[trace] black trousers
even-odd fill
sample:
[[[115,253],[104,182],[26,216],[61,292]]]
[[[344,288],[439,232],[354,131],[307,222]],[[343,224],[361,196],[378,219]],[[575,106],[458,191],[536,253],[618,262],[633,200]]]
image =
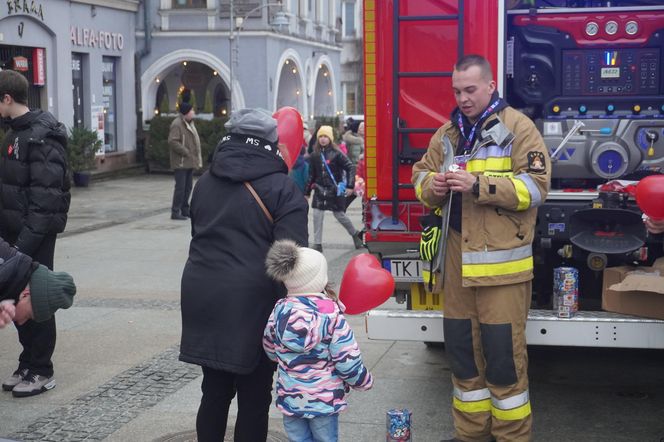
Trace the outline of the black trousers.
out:
[[[24,348],[19,357],[19,369],[28,369],[32,372],[38,375],[49,377],[53,375],[53,365],[51,359],[55,348],[56,340],[56,329],[55,314],[48,320],[40,323],[30,320],[22,325],[15,325],[18,331],[19,341]],[[36,261],[52,270],[53,265],[56,235],[50,235],[45,238],[37,251],[33,254],[32,258]]]
[[[193,169],[175,169],[174,172],[175,185],[172,204],[172,214],[177,215],[189,216],[189,211],[190,207],[189,202],[192,189],[193,179]]]
[[[252,373],[243,375],[203,367],[202,397],[197,417],[196,428],[199,442],[223,442],[226,431],[229,407],[237,391],[238,401],[238,413],[235,425],[234,436],[234,442],[257,442],[266,441],[268,432],[268,414],[272,399],[272,382],[275,369],[275,365],[263,354],[260,363]]]

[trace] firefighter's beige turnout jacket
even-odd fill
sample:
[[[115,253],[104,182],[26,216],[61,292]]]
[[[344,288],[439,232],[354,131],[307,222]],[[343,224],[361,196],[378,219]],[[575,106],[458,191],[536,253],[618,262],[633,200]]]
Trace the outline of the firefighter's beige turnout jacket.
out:
[[[538,206],[545,201],[550,185],[551,163],[547,149],[539,132],[529,118],[511,107],[507,107],[490,116],[477,131],[479,135],[472,149],[466,170],[479,177],[479,196],[469,193],[462,194],[462,276],[463,286],[486,286],[511,284],[530,280],[533,276],[532,245]],[[458,127],[450,121],[437,130],[431,139],[426,154],[413,167],[412,179],[418,199],[431,208],[442,206],[449,194],[443,198],[434,195],[431,186],[433,175],[439,172],[443,161],[443,137],[448,137],[455,150],[458,145],[460,133]]]

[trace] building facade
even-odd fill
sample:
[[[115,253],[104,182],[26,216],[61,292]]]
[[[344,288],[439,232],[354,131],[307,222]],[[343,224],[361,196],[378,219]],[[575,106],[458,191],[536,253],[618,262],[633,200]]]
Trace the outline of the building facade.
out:
[[[139,12],[137,44],[141,56],[141,101],[145,120],[152,114],[174,113],[182,100],[189,100],[202,117],[227,115],[231,110],[246,107],[260,107],[272,111],[284,106],[294,106],[307,120],[319,116],[333,116],[342,112],[343,102],[340,89],[340,45],[337,41],[337,0],[286,0],[282,3],[254,0],[156,0],[146,3],[147,10]]]
[[[202,118],[228,115],[232,108],[259,107],[272,111],[285,106],[295,107],[307,120],[343,114],[347,107],[348,94],[342,86],[342,21],[345,0],[7,0],[0,3],[0,68],[21,71],[30,83],[29,106],[50,111],[69,128],[84,127],[96,131],[104,149],[97,158],[97,168],[102,171],[119,168],[136,163],[138,135],[144,123],[155,115],[174,114],[183,98],[189,100]]]
[[[363,0],[340,0],[337,13],[340,20],[339,26],[338,39],[342,46],[341,59],[340,58],[341,69],[340,80],[344,115],[364,114],[363,63]]]
[[[136,106],[134,86],[135,19],[139,4],[138,0],[100,0],[96,1],[54,0],[8,0],[0,3],[0,68],[16,70],[23,73],[30,83],[29,106],[50,111],[69,128],[82,126],[96,131],[103,142],[103,154],[98,157],[100,168],[111,168],[135,162],[136,140]]]

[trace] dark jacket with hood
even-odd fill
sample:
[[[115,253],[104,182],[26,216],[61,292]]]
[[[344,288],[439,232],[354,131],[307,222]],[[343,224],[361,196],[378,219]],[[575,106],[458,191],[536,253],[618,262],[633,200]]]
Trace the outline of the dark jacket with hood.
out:
[[[306,189],[306,194],[308,197],[313,189],[314,195],[312,203],[312,207],[316,209],[332,211],[345,211],[347,206],[346,197],[337,195],[337,185],[334,183],[345,182],[347,189],[353,189],[355,180],[355,168],[347,156],[340,151],[332,147],[326,147],[319,153],[314,152],[309,158],[309,178]],[[330,174],[327,167],[322,162],[326,161],[332,176]]]
[[[3,141],[0,152],[0,235],[14,244],[24,253],[31,256],[38,250],[44,238],[64,231],[70,202],[70,183],[67,171],[66,147],[67,137],[65,127],[54,118],[51,113],[35,110],[8,121],[9,129]]]
[[[276,153],[276,144],[256,137],[232,134],[223,138],[218,146],[209,170],[203,174],[194,188],[191,205],[192,237],[188,259],[183,272],[181,288],[182,333],[180,360],[219,370],[243,374],[252,372],[262,356],[262,334],[269,315],[277,300],[283,297],[286,291],[283,285],[267,276],[264,263],[268,250],[275,239],[290,239],[305,247],[308,242],[308,204],[293,180],[289,178],[286,164]],[[249,181],[274,219],[272,224],[244,184]]]
[[[39,265],[28,256],[21,253],[16,249],[0,238],[0,301],[10,299],[18,302],[19,295],[27,285],[33,272]]]

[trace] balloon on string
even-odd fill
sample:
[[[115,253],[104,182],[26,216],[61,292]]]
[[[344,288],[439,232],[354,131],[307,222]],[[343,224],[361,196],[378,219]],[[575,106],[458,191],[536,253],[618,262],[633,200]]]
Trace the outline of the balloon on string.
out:
[[[648,217],[657,220],[664,220],[664,174],[657,175],[651,175],[640,180],[636,187],[636,200],[639,207]]]
[[[376,257],[368,253],[364,253],[355,256],[350,260],[343,274],[339,292],[339,298],[346,308],[345,313],[353,315],[363,313],[384,303],[393,294],[395,282],[390,272],[382,268]]]
[[[290,170],[297,159],[304,143],[303,126],[303,120],[301,114],[293,107],[286,106],[279,109],[272,115],[277,121],[277,130],[279,138],[279,147],[284,160]]]

